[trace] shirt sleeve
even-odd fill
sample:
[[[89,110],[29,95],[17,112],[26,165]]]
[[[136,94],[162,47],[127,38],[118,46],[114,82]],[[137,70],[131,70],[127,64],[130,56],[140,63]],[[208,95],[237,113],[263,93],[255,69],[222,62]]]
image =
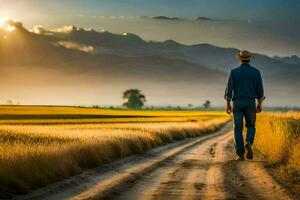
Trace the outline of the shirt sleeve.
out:
[[[256,94],[258,100],[261,100],[265,98],[264,95],[264,89],[263,84],[262,77],[260,72],[258,72],[258,77],[257,81]]]
[[[233,81],[232,71],[230,71],[229,76],[228,74],[227,84],[226,86],[224,98],[228,101],[231,101],[233,94],[234,80]]]

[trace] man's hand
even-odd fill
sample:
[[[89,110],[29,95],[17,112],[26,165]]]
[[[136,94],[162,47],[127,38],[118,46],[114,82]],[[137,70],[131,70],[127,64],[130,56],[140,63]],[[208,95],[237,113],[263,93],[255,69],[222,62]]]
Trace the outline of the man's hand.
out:
[[[260,113],[262,110],[262,104],[260,103],[258,103],[256,109],[256,113]]]
[[[230,102],[227,102],[226,110],[227,114],[231,115],[230,114],[232,113],[232,108]]]
[[[226,111],[228,115],[229,113],[229,116],[232,112],[232,108],[231,105],[227,105]]]

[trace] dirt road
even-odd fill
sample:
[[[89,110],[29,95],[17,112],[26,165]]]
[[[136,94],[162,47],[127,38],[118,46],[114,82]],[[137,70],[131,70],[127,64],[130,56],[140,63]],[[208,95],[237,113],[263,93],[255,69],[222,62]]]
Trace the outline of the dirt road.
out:
[[[36,191],[29,195],[17,199],[122,199],[126,200],[143,199],[224,199],[274,199],[278,200],[283,199],[291,199],[283,188],[278,185],[266,172],[263,167],[260,159],[256,158],[252,161],[241,162],[235,161],[234,148],[232,133],[229,124],[220,131],[214,134],[195,139],[191,139],[167,146],[153,151],[143,156],[135,156],[125,159],[95,170],[87,172],[70,180]]]

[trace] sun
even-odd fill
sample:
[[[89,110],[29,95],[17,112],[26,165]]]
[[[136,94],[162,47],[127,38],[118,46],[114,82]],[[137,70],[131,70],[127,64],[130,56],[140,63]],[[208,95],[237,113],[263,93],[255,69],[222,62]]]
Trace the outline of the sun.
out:
[[[0,19],[0,28],[4,28],[6,26],[6,22],[10,19],[6,16],[2,17]]]
[[[8,32],[11,32],[15,30],[15,27],[11,25],[8,23],[7,22],[11,20],[9,17],[5,16],[6,17],[1,17],[0,20],[0,29],[4,30]]]

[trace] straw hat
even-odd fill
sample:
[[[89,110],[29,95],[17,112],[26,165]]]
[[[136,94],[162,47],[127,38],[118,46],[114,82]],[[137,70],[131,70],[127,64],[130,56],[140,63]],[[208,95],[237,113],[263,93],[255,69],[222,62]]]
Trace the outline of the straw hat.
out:
[[[253,56],[253,54],[246,50],[243,50],[237,53],[237,59],[241,60],[242,61],[250,61],[250,60]]]

